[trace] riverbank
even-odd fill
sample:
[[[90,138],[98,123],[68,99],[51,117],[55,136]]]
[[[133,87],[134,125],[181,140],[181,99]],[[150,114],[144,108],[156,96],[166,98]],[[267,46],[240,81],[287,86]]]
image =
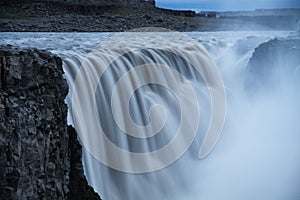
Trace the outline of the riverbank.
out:
[[[154,1],[142,1],[138,0],[130,1],[108,1],[94,0],[86,1],[80,0],[71,2],[59,0],[43,1],[45,0],[25,1],[8,1],[4,0],[0,5],[0,31],[5,32],[24,32],[36,31],[43,32],[121,32],[144,27],[161,27],[177,31],[208,31],[241,30],[290,30],[295,29],[298,20],[297,9],[291,10],[287,9],[283,15],[281,11],[272,12],[266,11],[257,16],[257,11],[252,14],[256,16],[251,16],[251,12],[245,17],[243,12],[223,13],[217,13],[206,15],[202,13],[198,14],[193,11],[177,11],[157,8]]]

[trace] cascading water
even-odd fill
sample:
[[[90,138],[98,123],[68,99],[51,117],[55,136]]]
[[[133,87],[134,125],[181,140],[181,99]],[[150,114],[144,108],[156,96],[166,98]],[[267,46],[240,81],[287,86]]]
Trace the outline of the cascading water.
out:
[[[65,74],[71,90],[67,100],[70,109],[69,120],[76,128],[83,146],[83,160],[85,173],[89,182],[104,200],[175,199],[181,200],[250,199],[286,199],[295,200],[300,199],[299,189],[300,185],[300,127],[298,121],[300,114],[299,80],[283,73],[277,84],[265,88],[254,88],[258,93],[249,92],[243,85],[248,75],[247,64],[257,46],[276,36],[287,37],[288,32],[217,32],[215,33],[189,33],[185,36],[177,33],[152,33],[102,34],[97,33],[69,35],[65,34],[45,34],[30,33],[20,36],[10,33],[3,36],[5,43],[49,49],[63,57]],[[222,77],[227,96],[226,105],[227,112],[224,127],[222,122],[224,111],[222,106],[224,95],[218,71]],[[211,153],[203,159],[198,158],[208,153],[214,147]],[[222,129],[222,134],[216,146],[214,145],[219,135]],[[209,132],[210,128],[218,128],[216,132]],[[155,151],[161,153],[162,157],[156,155]],[[212,121],[221,123],[211,125]],[[216,64],[218,72],[213,70]],[[166,148],[165,152],[157,151]],[[212,141],[208,135],[212,135]]]
[[[178,33],[171,33],[173,38],[169,38],[169,33],[129,33],[116,36],[105,42],[90,53],[79,68],[76,62],[67,62],[66,69],[78,68],[77,74],[70,99],[72,103],[72,117],[74,125],[84,146],[84,158],[86,175],[96,190],[106,199],[162,199],[175,198],[174,194],[165,191],[175,191],[178,184],[188,184],[184,177],[180,176],[170,181],[171,175],[183,170],[178,160],[188,159],[181,156],[187,151],[194,141],[193,149],[198,148],[199,156],[203,157],[208,154],[215,144],[223,126],[225,114],[225,94],[222,80],[215,66],[195,40]],[[194,155],[198,159],[198,153],[189,150],[188,158]],[[137,188],[141,185],[145,186],[143,190],[132,190],[132,187]],[[204,129],[209,129],[204,139]],[[200,122],[200,114],[206,117]],[[111,177],[102,184],[107,175]],[[210,101],[214,102],[214,107],[210,107]],[[179,44],[173,41],[181,41],[184,45]],[[154,183],[161,187],[152,187]],[[208,121],[211,117],[213,122]],[[208,111],[212,109],[212,114]]]

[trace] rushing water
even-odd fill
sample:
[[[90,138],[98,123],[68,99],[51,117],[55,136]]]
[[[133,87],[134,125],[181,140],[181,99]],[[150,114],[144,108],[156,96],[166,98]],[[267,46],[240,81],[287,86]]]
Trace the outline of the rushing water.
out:
[[[69,106],[69,123],[75,126],[83,146],[83,161],[85,173],[89,182],[104,200],[176,199],[180,200],[255,199],[284,199],[295,200],[300,199],[300,126],[298,120],[300,116],[300,105],[299,80],[295,80],[284,73],[277,85],[271,85],[272,90],[264,91],[263,87],[259,93],[251,93],[243,87],[247,74],[246,66],[256,47],[274,37],[289,37],[295,33],[288,32],[195,32],[182,34],[174,33],[130,33],[126,34],[108,33],[0,33],[2,43],[50,50],[63,58],[67,81],[70,87],[70,92],[66,101]],[[120,147],[123,151],[111,150],[114,146]],[[226,94],[226,100],[223,91],[223,82]],[[166,148],[166,153],[157,150]],[[176,140],[176,145],[168,146]],[[155,152],[163,156],[157,158]],[[218,130],[209,131],[211,127]]]

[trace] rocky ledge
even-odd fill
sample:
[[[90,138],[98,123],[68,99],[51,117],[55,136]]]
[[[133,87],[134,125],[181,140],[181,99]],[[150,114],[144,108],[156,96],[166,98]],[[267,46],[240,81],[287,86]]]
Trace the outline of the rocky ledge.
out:
[[[77,140],[77,136],[74,130],[67,126],[67,106],[64,101],[68,91],[68,87],[63,77],[62,60],[58,57],[48,52],[35,49],[22,49],[11,46],[0,46],[0,157],[0,199],[100,199],[99,197],[87,183],[83,174],[81,159],[81,147]]]
[[[256,48],[252,56],[247,65],[248,75],[245,84],[247,88],[257,88],[262,86],[264,87],[268,85],[278,84],[280,77],[283,73],[287,73],[291,78],[293,77],[300,80],[299,78],[300,74],[300,41],[299,37],[291,37],[287,38],[276,38],[263,43]]]

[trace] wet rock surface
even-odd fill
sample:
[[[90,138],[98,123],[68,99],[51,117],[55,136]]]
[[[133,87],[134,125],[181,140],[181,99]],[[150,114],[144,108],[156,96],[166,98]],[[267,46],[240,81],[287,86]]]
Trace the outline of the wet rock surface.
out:
[[[67,199],[78,191],[73,188],[76,184],[80,185],[84,188],[88,188],[87,183],[83,181],[84,177],[82,169],[80,172],[81,161],[79,153],[80,146],[73,136],[69,138],[67,126],[67,106],[64,101],[68,91],[67,84],[63,77],[62,64],[62,60],[58,57],[45,51],[40,51],[36,49],[22,49],[11,46],[0,46],[0,153],[0,199]],[[75,179],[70,174],[74,173],[74,169],[82,179]],[[77,148],[76,152],[72,148]],[[84,190],[79,191],[84,193]]]
[[[100,200],[100,198],[97,193],[94,192],[93,188],[89,186],[86,179],[84,175],[82,163],[82,147],[80,143],[78,142],[77,138],[77,134],[74,128],[70,126],[68,126],[69,143],[70,153],[71,153],[70,158],[70,162],[71,166],[70,171],[70,175],[69,173],[70,178],[69,189],[70,187],[69,199],[76,200],[80,200],[84,199],[89,200]]]

